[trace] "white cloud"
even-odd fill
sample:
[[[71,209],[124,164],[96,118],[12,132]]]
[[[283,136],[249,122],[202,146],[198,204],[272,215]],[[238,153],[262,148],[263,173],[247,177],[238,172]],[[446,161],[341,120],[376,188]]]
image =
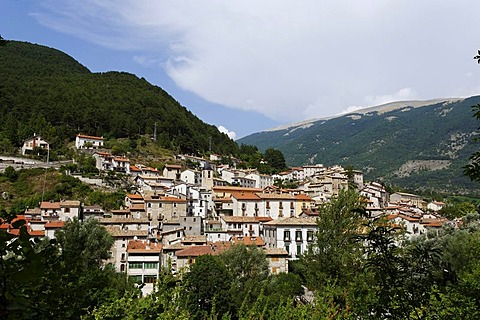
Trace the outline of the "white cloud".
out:
[[[218,125],[218,130],[222,133],[228,134],[227,135],[230,139],[235,140],[236,136],[236,133],[234,131],[230,131],[226,128],[224,126],[220,125],[219,127]]]
[[[439,3],[432,0],[419,1],[367,0],[305,0],[298,2],[283,0],[254,1],[182,0],[173,1],[151,0],[82,0],[48,0],[33,15],[41,24],[97,44],[121,50],[131,50],[137,62],[145,66],[163,68],[179,87],[195,93],[208,101],[234,108],[257,111],[280,122],[294,121],[337,114],[349,106],[365,103],[371,105],[388,102],[394,99],[426,99],[450,96],[459,90],[469,92],[475,89],[472,81],[463,76],[476,67],[471,60],[477,49],[477,32],[480,28],[480,20],[476,16],[480,9],[480,2],[460,1]]]
[[[396,101],[404,101],[413,100],[417,99],[417,93],[411,88],[403,88],[393,94],[388,95],[370,96],[365,97],[365,100],[368,106],[375,106],[384,104]]]

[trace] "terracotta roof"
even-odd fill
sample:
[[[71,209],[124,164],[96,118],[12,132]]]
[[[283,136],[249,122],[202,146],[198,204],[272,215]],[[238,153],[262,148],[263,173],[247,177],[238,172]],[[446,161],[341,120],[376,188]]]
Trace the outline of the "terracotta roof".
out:
[[[45,231],[41,230],[32,230],[28,228],[27,229],[28,233],[30,236],[37,237],[44,237],[45,235]],[[18,236],[20,232],[20,229],[12,229],[8,232],[13,235]]]
[[[255,217],[255,220],[259,222],[268,222],[274,220],[270,217]]]
[[[135,166],[134,165],[130,165],[130,171],[133,172],[141,172],[142,170]]]
[[[131,210],[129,211],[145,211],[145,207],[144,204],[132,204],[129,209]]]
[[[295,194],[295,199],[298,200],[312,201],[311,197],[305,194],[297,194],[296,196]]]
[[[140,194],[126,194],[126,198],[127,197],[131,199],[139,200],[143,200],[143,196]]]
[[[95,153],[100,155],[104,157],[112,156],[109,154],[111,153],[98,151],[96,152]]]
[[[231,192],[231,195],[232,197],[237,199],[238,200],[251,200],[258,201],[261,199],[254,193],[246,192],[248,193],[240,192]]]
[[[182,239],[182,243],[198,243],[202,242],[203,243],[207,243],[207,239],[205,235],[200,235],[196,236],[192,235],[194,236],[187,236]]]
[[[214,244],[210,245],[204,245],[196,246],[198,245],[191,246],[181,250],[177,251],[176,254],[177,257],[197,257],[203,255],[216,255],[221,253],[225,251],[227,247],[227,246],[223,245],[219,245]]]
[[[27,215],[37,215],[41,214],[41,209],[37,207],[38,208],[32,208],[28,209],[24,212],[26,216]]]
[[[80,201],[74,200],[64,200],[66,201],[61,201],[60,204],[61,207],[80,207]]]
[[[43,209],[47,210],[52,209],[60,209],[60,202],[41,202],[40,208]]]
[[[232,201],[231,197],[214,197],[213,200],[215,202],[232,202]]]
[[[127,209],[118,209],[116,210],[111,210],[111,213],[114,214],[127,214],[131,212]]]
[[[233,238],[232,236],[231,242],[234,244],[243,244],[247,246],[252,246],[252,245],[260,247],[263,247],[265,244],[264,240],[261,237],[257,236],[234,236]]]
[[[305,225],[316,226],[316,217],[312,217],[308,216],[310,217],[288,217],[275,220],[266,223],[263,225],[273,225],[271,226],[286,225],[288,226],[293,225],[297,225],[301,226]]]
[[[54,229],[56,228],[60,228],[64,227],[65,223],[65,221],[50,221],[45,224],[45,228],[50,228]]]
[[[163,247],[164,252],[166,250],[181,250],[185,248],[185,246],[181,243],[174,243],[176,244],[166,245]]]
[[[117,157],[113,159],[115,160],[113,161],[122,162],[130,162],[130,160],[126,158]]]
[[[82,138],[89,139],[100,140],[104,140],[104,138],[102,137],[94,136],[79,134],[77,134],[77,137]]]
[[[127,248],[127,252],[130,253],[160,253],[162,250],[162,244],[143,240],[130,240],[128,243]]]
[[[169,202],[180,202],[185,203],[188,201],[184,199],[171,197],[165,196],[166,197],[161,197],[162,201]]]

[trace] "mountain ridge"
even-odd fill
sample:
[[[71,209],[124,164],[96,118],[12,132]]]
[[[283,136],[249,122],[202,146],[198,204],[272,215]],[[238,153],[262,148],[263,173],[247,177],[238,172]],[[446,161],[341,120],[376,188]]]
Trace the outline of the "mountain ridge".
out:
[[[442,102],[452,102],[462,100],[465,98],[437,98],[439,99],[419,100],[410,100],[389,102],[387,103],[358,109],[354,111],[331,116],[309,119],[293,123],[278,126],[264,130],[259,132],[266,132],[282,130],[298,127],[307,126],[315,122],[351,115],[358,114],[363,114],[371,112],[377,112],[382,113],[395,110],[400,108],[409,107],[413,107],[415,108]]]
[[[314,121],[273,131],[267,131],[256,133],[238,140],[238,143],[255,145],[261,150],[268,148],[276,148],[283,152],[288,165],[295,166],[314,163],[322,163],[326,165],[338,164],[352,167],[363,171],[367,180],[380,180],[388,184],[421,191],[427,190],[465,194],[479,194],[477,185],[463,175],[463,168],[468,162],[469,156],[479,148],[472,140],[478,135],[478,122],[473,117],[472,106],[480,103],[480,96],[465,98],[436,99],[426,101],[393,103],[350,113],[336,117]]]

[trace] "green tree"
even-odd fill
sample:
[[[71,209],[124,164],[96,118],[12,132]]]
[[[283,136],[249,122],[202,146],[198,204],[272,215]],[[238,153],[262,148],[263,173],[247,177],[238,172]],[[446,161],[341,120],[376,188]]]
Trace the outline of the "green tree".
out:
[[[220,257],[229,273],[231,279],[230,296],[232,297],[233,303],[236,307],[243,305],[248,306],[256,300],[264,283],[268,276],[268,263],[264,251],[254,246],[246,246],[241,244],[239,245],[234,245],[220,255]]]
[[[36,292],[40,292],[42,288],[40,279],[45,275],[45,270],[46,266],[43,251],[35,251],[35,244],[31,239],[27,231],[24,220],[19,220],[13,223],[13,228],[19,228],[20,232],[18,237],[8,233],[4,230],[0,230],[0,319],[19,319],[34,318],[39,315],[39,305],[32,303],[31,298]]]
[[[354,190],[341,190],[339,196],[324,204],[319,207],[319,215],[317,221],[317,228],[313,243],[303,257],[301,257],[299,266],[307,283],[310,288],[320,289],[328,283],[335,283],[342,287],[346,286],[360,268],[360,263],[362,244],[356,239],[361,230],[362,222],[362,217],[357,210],[362,206],[359,196]]]
[[[113,239],[108,233],[104,227],[99,224],[98,220],[94,219],[88,219],[81,223],[76,217],[72,220],[69,220],[61,230],[57,231],[55,235],[62,253],[63,259],[65,263],[70,268],[79,270],[100,268],[105,260],[110,257],[110,249],[113,244]]]
[[[271,148],[267,148],[269,149],[266,149],[264,155],[264,159],[271,168],[272,168],[274,172],[279,172],[285,169],[286,168],[286,164],[285,159],[283,153],[279,150]]]
[[[230,295],[231,279],[225,266],[222,261],[218,256],[206,255],[202,255],[197,258],[194,264],[190,266],[190,271],[185,277],[185,285],[183,293],[183,297],[186,307],[193,319],[205,319],[211,312],[215,305],[215,313],[220,317],[227,314],[231,311],[231,303],[232,299]]]

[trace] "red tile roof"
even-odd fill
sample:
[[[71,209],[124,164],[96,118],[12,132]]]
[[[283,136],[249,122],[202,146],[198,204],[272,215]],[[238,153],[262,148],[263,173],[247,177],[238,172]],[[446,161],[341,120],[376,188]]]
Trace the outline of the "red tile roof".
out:
[[[130,166],[130,171],[133,172],[141,172],[142,170],[137,167],[133,165]]]
[[[144,204],[132,204],[129,209],[131,210],[129,211],[145,211],[145,209]]]
[[[50,221],[45,224],[45,228],[52,228],[52,229],[56,228],[60,228],[64,227],[65,223],[65,221]]]
[[[160,253],[162,250],[162,244],[148,241],[136,240],[132,240],[128,242],[127,248],[127,252],[130,253],[149,253],[153,252],[156,253]]]
[[[43,209],[47,210],[52,209],[60,209],[60,202],[41,202],[40,208]]]
[[[103,142],[104,138],[102,137],[94,136],[79,134],[78,133],[77,137],[87,139],[102,140]]]
[[[247,246],[252,246],[252,245],[260,247],[262,247],[266,244],[265,243],[261,237],[257,236],[234,236],[231,241],[232,241],[233,244],[243,244]]]
[[[126,198],[127,197],[131,199],[139,200],[143,200],[143,196],[140,194],[126,194]]]
[[[219,254],[225,251],[227,247],[226,245],[221,245],[213,244],[211,245],[202,245],[196,246],[198,245],[191,246],[181,250],[177,251],[176,254],[177,257],[197,257],[203,255],[214,255]]]

